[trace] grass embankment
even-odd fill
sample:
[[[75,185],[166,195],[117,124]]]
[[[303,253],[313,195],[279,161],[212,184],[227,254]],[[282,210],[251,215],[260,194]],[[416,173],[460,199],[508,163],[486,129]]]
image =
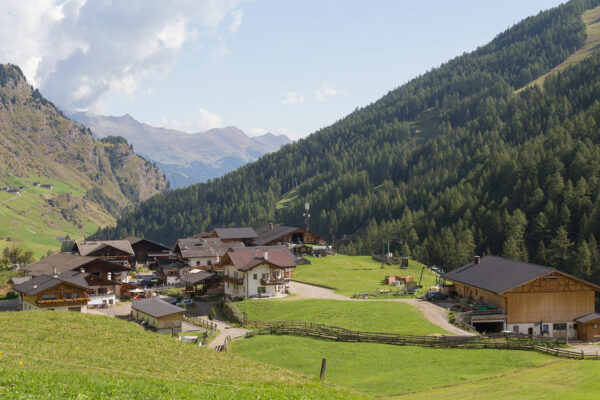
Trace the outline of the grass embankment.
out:
[[[36,258],[44,256],[48,250],[56,251],[60,250],[60,244],[55,237],[68,235],[73,239],[80,239],[94,232],[98,227],[114,222],[114,218],[101,209],[96,204],[82,200],[86,190],[77,183],[37,177],[19,178],[11,176],[0,178],[0,186],[8,186],[13,187],[26,186],[19,196],[0,190],[0,249],[9,246],[19,246],[33,251]],[[55,185],[53,190],[33,186],[34,181]]]
[[[249,320],[300,320],[337,326],[352,330],[420,335],[439,334],[448,334],[444,330],[428,322],[419,310],[409,304],[399,302],[383,301],[366,302],[362,301],[326,300],[246,300],[235,304],[241,312],[246,312]]]
[[[226,398],[245,399],[267,398],[271,399],[340,398],[355,398],[359,395],[336,388],[329,387],[294,373],[246,359],[230,353],[222,353],[177,341],[169,336],[144,331],[133,323],[115,318],[75,313],[22,311],[15,313],[0,313],[0,398],[20,399],[43,398],[57,399],[72,398],[111,399],[222,399]]]
[[[382,270],[381,263],[374,260],[369,256],[353,256],[335,255],[321,258],[310,258],[311,265],[299,265],[295,270],[293,278],[295,280],[334,288],[335,292],[349,297],[358,292],[373,291],[377,289],[383,289],[396,290],[396,288],[385,284],[385,276],[389,275],[406,276],[412,276],[418,284],[423,264],[410,259],[408,269],[400,269],[398,265],[389,265],[385,264]],[[435,285],[435,275],[425,268],[422,281],[423,289],[417,294],[422,295],[430,286]]]
[[[248,358],[276,365],[312,376],[318,376],[322,357],[327,359],[327,368],[326,381],[374,396],[390,396],[458,383],[474,382],[502,374],[539,366],[554,360],[548,356],[536,353],[521,351],[438,349],[407,346],[398,346],[364,343],[342,343],[309,338],[285,336],[258,336],[234,342],[230,346],[231,350]],[[482,394],[496,395],[495,390],[470,392],[473,397],[482,398]]]
[[[591,55],[600,45],[600,6],[584,12],[581,17],[586,26],[586,38],[582,47],[577,50],[572,54],[563,62],[546,73],[540,76],[517,91],[518,92],[526,88],[534,85],[538,85],[541,87],[546,77],[557,73],[581,61]]]

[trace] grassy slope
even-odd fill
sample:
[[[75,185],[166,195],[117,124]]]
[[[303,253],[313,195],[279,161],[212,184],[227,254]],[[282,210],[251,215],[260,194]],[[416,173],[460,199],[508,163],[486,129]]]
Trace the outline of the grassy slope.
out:
[[[85,193],[85,188],[73,181],[64,181],[32,176],[25,178],[9,177],[0,178],[0,186],[18,187],[22,185],[27,187],[19,197],[0,190],[0,238],[0,248],[15,245],[32,250],[37,258],[45,255],[48,250],[56,251],[60,249],[60,245],[56,240],[56,236],[63,236],[67,234],[74,239],[80,239],[94,232],[98,227],[114,222],[114,218],[109,215],[95,203],[81,200]],[[54,190],[43,189],[32,185],[34,181],[54,184]],[[65,209],[72,209],[74,218],[69,220],[60,212]],[[52,206],[61,202],[65,203],[58,207]]]
[[[478,382],[455,382],[447,387],[422,391],[411,395],[401,397],[405,399],[491,399],[562,399],[597,399],[600,379],[600,369],[597,361],[558,361],[542,367]]]
[[[427,321],[419,310],[409,304],[389,301],[377,301],[369,302],[359,301],[321,300],[296,300],[292,301],[280,300],[248,300],[235,304],[243,312],[247,312],[249,319],[266,320],[301,320],[338,326],[353,330],[422,335],[427,335],[435,333],[443,334],[447,332]]]
[[[23,399],[37,398],[152,399],[175,398],[179,399],[266,398],[356,398],[357,396],[336,388],[327,387],[294,373],[254,362],[232,354],[219,352],[179,342],[168,336],[145,332],[131,322],[99,316],[62,312],[20,312],[0,314],[0,398]]]
[[[232,346],[233,351],[251,359],[258,360],[313,376],[319,373],[321,358],[327,358],[327,369],[326,382],[335,384],[376,396],[389,396],[462,382],[473,382],[505,373],[535,367],[554,360],[550,357],[531,352],[491,350],[434,349],[408,346],[404,347],[364,343],[341,343],[316,339],[285,336],[258,336],[236,342]],[[480,396],[482,392],[473,392]]]
[[[586,26],[586,34],[587,36],[583,46],[572,54],[563,62],[545,74],[540,76],[517,91],[520,91],[530,86],[535,85],[541,86],[546,77],[552,74],[554,74],[565,69],[569,66],[575,64],[589,56],[600,46],[600,6],[593,9],[585,11],[582,15],[582,19]]]
[[[393,289],[393,287],[386,285],[384,280],[386,275],[413,276],[414,280],[418,282],[423,265],[411,259],[407,270],[400,269],[396,266],[387,265],[382,269],[380,263],[373,260],[368,256],[359,256],[353,257],[341,255],[335,255],[322,258],[310,258],[312,265],[301,265],[296,268],[293,276],[294,280],[326,286],[334,288],[336,292],[346,296],[350,296],[357,292],[372,291],[376,289]],[[427,290],[430,286],[435,284],[435,275],[427,270],[424,270],[422,284],[424,288],[421,292]]]

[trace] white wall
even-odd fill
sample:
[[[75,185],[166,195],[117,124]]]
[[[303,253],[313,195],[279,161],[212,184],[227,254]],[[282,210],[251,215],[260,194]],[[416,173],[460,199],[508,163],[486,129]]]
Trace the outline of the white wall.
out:
[[[283,269],[273,269],[267,264],[261,264],[246,272],[239,271],[233,266],[229,265],[224,267],[224,275],[226,276],[235,277],[235,272],[237,272],[239,278],[243,278],[244,280],[242,285],[238,285],[238,289],[235,291],[235,285],[232,283],[225,282],[225,294],[234,297],[257,297],[259,294],[258,287],[265,287],[265,293],[270,296],[274,296],[276,292],[283,293],[285,292],[285,285],[262,285],[260,281],[263,277],[267,278],[279,273],[283,277],[284,273],[285,273]]]
[[[548,325],[548,335],[551,337],[564,337],[564,335],[568,330],[568,338],[573,339],[577,337],[577,331],[574,321],[567,322],[563,321],[556,321],[552,322],[542,321],[542,325]],[[538,323],[530,323],[508,324],[506,326],[506,330],[513,332],[515,326],[519,326],[519,333],[528,334],[528,329],[533,327],[533,334],[538,336],[541,332],[540,327],[539,321]],[[555,332],[553,327],[554,323],[561,323],[559,322],[567,323],[567,331],[557,331]]]

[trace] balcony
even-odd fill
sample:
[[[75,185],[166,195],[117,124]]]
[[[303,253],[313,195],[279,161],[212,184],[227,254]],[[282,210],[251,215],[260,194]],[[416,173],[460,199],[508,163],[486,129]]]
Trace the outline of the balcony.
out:
[[[260,280],[261,284],[264,285],[284,285],[288,283],[290,279],[289,277],[274,278],[272,277],[270,278],[264,278]]]
[[[237,278],[228,276],[224,275],[226,276],[223,276],[223,281],[229,283],[234,284],[243,285],[244,279],[242,278]]]
[[[37,300],[38,307],[64,307],[69,306],[86,305],[90,301],[90,297],[81,297],[77,298],[59,299],[53,299]]]

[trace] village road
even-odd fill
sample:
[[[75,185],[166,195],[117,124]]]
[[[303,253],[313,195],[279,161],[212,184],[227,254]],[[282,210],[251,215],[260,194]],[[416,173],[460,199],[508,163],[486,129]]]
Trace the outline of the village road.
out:
[[[305,299],[325,299],[351,301],[366,301],[368,302],[379,301],[402,302],[410,304],[420,310],[426,319],[435,325],[453,334],[467,336],[473,336],[473,333],[463,330],[449,323],[447,315],[448,310],[433,303],[417,299],[396,299],[374,300],[353,299],[336,293],[329,289],[324,288],[302,283],[290,281],[290,292],[295,295],[285,298],[290,301]]]

